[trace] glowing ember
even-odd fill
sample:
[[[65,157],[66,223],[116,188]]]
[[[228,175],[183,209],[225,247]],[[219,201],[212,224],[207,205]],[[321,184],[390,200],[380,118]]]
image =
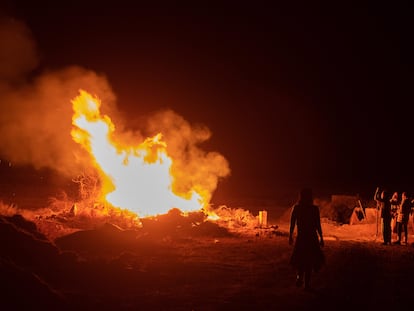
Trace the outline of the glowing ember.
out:
[[[167,153],[167,146],[160,133],[145,140],[136,146],[122,146],[115,141],[114,135],[115,127],[111,120],[108,116],[100,114],[101,101],[84,91],[80,91],[80,95],[72,101],[74,113],[72,120],[73,128],[71,134],[73,139],[89,152],[93,159],[93,163],[100,175],[102,182],[102,193],[99,199],[107,202],[115,207],[124,208],[137,213],[140,217],[167,213],[171,208],[177,208],[184,212],[197,211],[203,208],[206,203],[207,198],[196,191],[192,190],[184,196],[175,194],[172,186],[174,178],[171,173],[172,160]]]

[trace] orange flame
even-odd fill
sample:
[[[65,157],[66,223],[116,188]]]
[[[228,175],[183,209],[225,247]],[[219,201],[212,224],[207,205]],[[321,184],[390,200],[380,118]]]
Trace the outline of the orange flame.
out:
[[[174,193],[172,185],[174,181],[171,171],[172,160],[167,153],[167,143],[162,140],[162,133],[158,134],[145,140],[135,147],[122,146],[115,141],[114,136],[115,126],[107,115],[100,115],[100,109],[101,103],[99,99],[82,90],[79,95],[72,101],[74,113],[72,120],[73,128],[71,134],[73,139],[89,152],[102,180],[102,194],[100,200],[110,203],[113,207],[124,208],[136,213],[142,217],[163,214],[173,208],[177,208],[184,212],[198,211],[206,205],[208,194],[202,195],[193,189],[183,197]]]

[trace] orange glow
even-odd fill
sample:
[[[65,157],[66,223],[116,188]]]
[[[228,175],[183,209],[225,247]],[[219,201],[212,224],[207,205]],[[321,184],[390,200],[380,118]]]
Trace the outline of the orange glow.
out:
[[[100,114],[101,101],[84,91],[80,91],[80,95],[72,100],[74,114],[72,120],[73,128],[71,133],[73,140],[81,145],[91,156],[93,164],[99,173],[102,185],[100,201],[109,203],[114,207],[127,209],[138,214],[139,217],[144,217],[167,213],[171,208],[177,208],[184,212],[198,211],[205,207],[211,194],[207,191],[191,189],[187,192],[178,194],[173,191],[175,178],[172,174],[173,159],[167,154],[167,145],[161,133],[146,139],[135,146],[122,146],[114,137],[115,127],[111,120],[108,116]]]

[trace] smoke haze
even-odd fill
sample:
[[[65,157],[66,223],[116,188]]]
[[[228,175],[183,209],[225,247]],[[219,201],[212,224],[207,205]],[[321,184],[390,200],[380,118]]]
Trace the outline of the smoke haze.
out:
[[[78,66],[72,66],[57,70],[44,71],[34,75],[33,73],[39,62],[35,41],[29,29],[21,22],[11,19],[1,19],[0,24],[0,87],[0,145],[0,155],[17,165],[31,165],[36,168],[50,168],[70,177],[80,174],[89,164],[90,158],[82,147],[72,140],[71,134],[73,110],[71,100],[76,97],[81,89],[99,97],[102,102],[102,113],[109,115],[116,127],[116,135],[121,141],[138,145],[143,139],[143,131],[153,134],[161,132],[168,145],[168,151],[175,162],[175,176],[182,180],[177,187],[187,188],[189,184],[196,184],[210,193],[215,190],[219,178],[228,175],[230,171],[227,161],[223,156],[215,152],[206,153],[199,148],[199,144],[209,139],[211,135],[210,131],[202,126],[192,126],[180,116],[170,110],[155,113],[145,124],[138,125],[138,131],[124,129],[121,115],[116,108],[116,97],[105,76]]]
[[[23,23],[12,19],[2,19],[0,23],[0,45],[2,45],[0,71],[0,103],[1,107],[0,122],[0,132],[1,154],[17,165],[32,165],[36,168],[48,167],[66,175],[71,175],[75,173],[85,164],[80,156],[81,149],[72,141],[70,134],[72,109],[70,100],[76,95],[81,87],[96,93],[107,102],[114,102],[115,97],[105,77],[83,68],[74,66],[55,71],[45,72],[29,80],[29,76],[35,68],[38,62],[36,47],[30,31]]]

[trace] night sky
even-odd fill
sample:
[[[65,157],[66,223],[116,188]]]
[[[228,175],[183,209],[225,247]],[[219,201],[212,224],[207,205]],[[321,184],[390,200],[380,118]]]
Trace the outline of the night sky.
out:
[[[408,46],[411,39],[409,10],[398,1],[381,4],[373,2],[315,5],[313,1],[306,5],[280,5],[275,2],[224,2],[218,5],[193,3],[189,5],[138,2],[126,5],[121,2],[57,1],[47,5],[39,1],[28,4],[23,1],[9,1],[2,15],[22,20],[31,31],[39,54],[39,63],[30,75],[71,65],[78,65],[106,76],[117,97],[118,108],[127,116],[130,127],[142,116],[160,109],[171,109],[191,123],[203,124],[211,130],[212,138],[203,144],[203,148],[220,152],[229,162],[232,174],[217,186],[216,201],[240,197],[277,197],[286,191],[309,185],[317,192],[335,192],[373,194],[377,185],[393,189],[414,191],[414,173],[412,145],[414,126],[411,108],[412,102],[412,69],[409,65]]]

